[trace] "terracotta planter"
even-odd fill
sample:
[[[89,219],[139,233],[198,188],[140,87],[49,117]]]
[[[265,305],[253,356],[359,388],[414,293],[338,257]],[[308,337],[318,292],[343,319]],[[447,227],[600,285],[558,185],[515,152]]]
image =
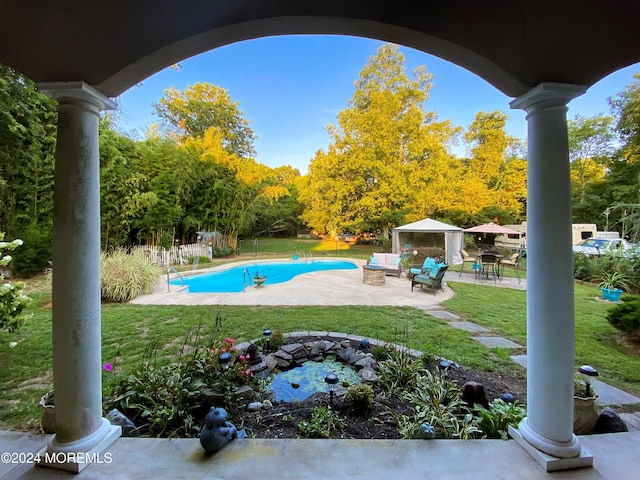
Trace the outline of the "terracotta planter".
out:
[[[590,434],[598,419],[598,414],[595,402],[596,398],[595,396],[589,397],[574,397],[574,414],[573,431],[575,435]]]

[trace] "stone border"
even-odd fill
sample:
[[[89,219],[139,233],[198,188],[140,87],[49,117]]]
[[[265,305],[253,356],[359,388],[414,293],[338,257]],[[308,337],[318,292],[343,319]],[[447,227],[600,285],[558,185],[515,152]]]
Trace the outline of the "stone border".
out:
[[[363,340],[368,340],[371,346],[383,345],[387,345],[395,349],[406,353],[413,358],[417,360],[422,356],[423,352],[415,349],[411,349],[405,346],[357,335],[338,332],[320,331],[300,331],[296,332],[283,333],[283,337],[293,343],[292,340],[307,341],[311,341],[330,340],[340,342],[344,340],[348,340],[352,343],[358,344]],[[253,343],[261,342],[262,338],[256,338],[236,345],[237,350],[245,351]]]

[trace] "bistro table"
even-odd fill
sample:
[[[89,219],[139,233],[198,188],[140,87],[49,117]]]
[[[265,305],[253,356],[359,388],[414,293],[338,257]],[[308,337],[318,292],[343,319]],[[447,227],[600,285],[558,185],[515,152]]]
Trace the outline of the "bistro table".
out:
[[[493,276],[494,280],[498,279],[502,280],[500,266],[500,262],[503,257],[503,255],[485,252],[476,254],[476,261],[473,268],[477,279],[481,280],[485,278],[488,279],[490,274]],[[479,264],[480,268],[477,267]]]

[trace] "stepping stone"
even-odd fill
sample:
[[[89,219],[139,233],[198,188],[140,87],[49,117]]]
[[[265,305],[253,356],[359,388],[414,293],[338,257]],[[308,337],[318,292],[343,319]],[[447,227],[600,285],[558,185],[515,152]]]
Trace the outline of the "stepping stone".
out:
[[[489,348],[514,348],[512,349],[521,348],[525,348],[509,340],[501,337],[471,337],[475,340],[481,343]]]
[[[520,365],[526,369],[527,367],[527,356],[525,355],[514,355],[510,357],[514,362]]]
[[[596,404],[603,405],[617,405],[640,404],[640,398],[615,387],[602,382],[598,380],[594,380],[592,384],[596,390],[598,396],[596,400]]]
[[[458,321],[449,322],[449,325],[454,328],[469,332],[487,332],[490,330],[472,322]]]
[[[622,419],[627,425],[630,431],[636,431],[640,430],[640,413],[620,413],[619,415]]]
[[[439,311],[435,310],[437,311],[426,311],[426,313],[437,318],[451,320],[455,320],[460,319],[460,317],[447,311]]]

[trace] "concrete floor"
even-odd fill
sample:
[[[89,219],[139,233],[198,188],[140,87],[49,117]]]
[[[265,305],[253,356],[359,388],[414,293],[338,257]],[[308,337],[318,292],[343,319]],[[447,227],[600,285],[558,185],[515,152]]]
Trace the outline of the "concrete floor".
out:
[[[138,479],[145,478],[190,479],[375,479],[474,479],[603,479],[630,480],[640,478],[640,431],[616,434],[581,436],[582,445],[594,458],[594,468],[548,473],[514,441],[488,440],[424,440],[342,440],[246,439],[233,441],[214,456],[206,456],[197,439],[159,439],[119,438],[99,457],[102,462],[89,465],[77,475],[32,465],[0,465],[0,479],[43,479],[57,478],[102,479]],[[431,311],[440,309],[439,303],[454,294],[448,287],[434,296],[431,291],[411,290],[409,279],[387,276],[384,286],[375,287],[362,284],[362,270],[325,272],[303,275],[285,284],[248,289],[244,294],[190,294],[174,291],[166,293],[166,284],[159,285],[153,294],[139,297],[132,303],[144,304],[313,305],[408,305]],[[0,452],[36,452],[46,444],[50,436],[0,431]],[[444,280],[494,285],[493,281],[480,281],[469,275],[450,270]],[[516,279],[507,278],[494,286],[525,289],[526,280],[519,285]],[[354,260],[359,267],[365,262]]]
[[[196,439],[156,439],[120,438],[103,453],[99,463],[90,464],[77,475],[38,466],[25,466],[0,478],[4,480],[18,478],[23,480],[76,479],[110,480],[115,479],[292,479],[365,479],[369,480],[408,479],[467,480],[502,479],[517,480],[551,479],[610,480],[633,480],[639,478],[640,464],[640,432],[614,434],[581,436],[582,444],[595,458],[593,467],[559,472],[547,473],[513,440],[344,440],[246,439],[233,441],[213,456],[207,456]],[[0,435],[0,449],[6,450],[5,433]]]

